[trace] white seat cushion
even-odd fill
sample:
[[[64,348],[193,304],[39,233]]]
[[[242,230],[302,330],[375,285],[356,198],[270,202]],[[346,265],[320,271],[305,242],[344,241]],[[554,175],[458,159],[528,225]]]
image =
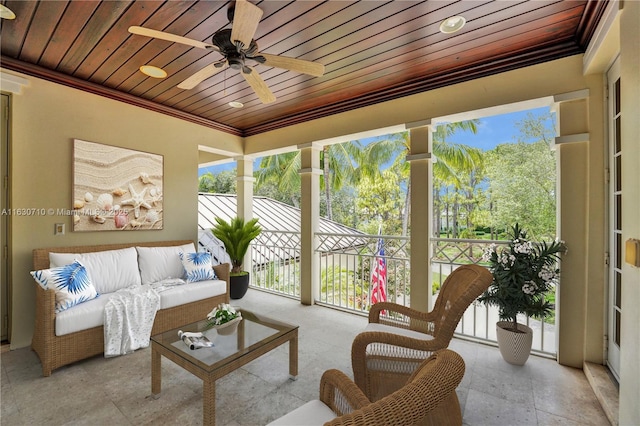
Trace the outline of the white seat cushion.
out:
[[[114,293],[108,293],[106,294],[101,294],[98,298],[79,304],[60,313],[56,314],[55,323],[55,332],[56,336],[60,336],[104,325],[104,309],[107,302]]]
[[[226,282],[222,280],[209,280],[190,283],[188,283],[169,288],[160,292],[160,309],[164,309],[220,295],[226,293]]]
[[[336,418],[337,416],[329,407],[319,400],[312,400],[282,417],[268,424],[267,426],[304,426],[321,425]]]
[[[384,332],[408,337],[416,339],[425,340],[433,340],[433,336],[425,333],[418,332],[413,330],[376,323],[369,323],[364,330],[366,332]]]
[[[115,293],[102,294],[97,298],[74,306],[56,315],[55,330],[55,334],[59,336],[104,325],[104,309],[107,302]],[[184,284],[169,288],[160,292],[161,301],[160,309],[164,309],[220,295],[226,293],[226,282],[221,280],[210,280],[193,283]]]

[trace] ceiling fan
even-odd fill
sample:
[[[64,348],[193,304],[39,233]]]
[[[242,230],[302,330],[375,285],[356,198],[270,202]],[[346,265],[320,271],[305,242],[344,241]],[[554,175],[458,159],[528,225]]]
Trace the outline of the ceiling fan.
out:
[[[224,58],[205,67],[180,83],[177,87],[183,89],[192,89],[203,81],[228,67],[239,71],[244,78],[258,96],[262,103],[266,104],[276,101],[275,97],[267,85],[256,70],[245,64],[248,59],[265,65],[315,76],[322,76],[324,72],[324,65],[320,63],[282,56],[263,53],[259,52],[258,46],[253,38],[263,13],[261,9],[246,0],[235,0],[235,5],[228,10],[228,16],[233,28],[220,30],[213,35],[211,44],[169,33],[137,26],[133,26],[128,29],[130,33],[165,40],[203,49],[218,51]]]

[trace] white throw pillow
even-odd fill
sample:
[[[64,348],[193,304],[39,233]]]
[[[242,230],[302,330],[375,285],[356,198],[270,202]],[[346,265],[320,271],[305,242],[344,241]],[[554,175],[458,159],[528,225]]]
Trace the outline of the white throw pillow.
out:
[[[138,267],[138,262],[137,251],[132,247],[123,249],[85,253],[49,253],[50,267],[57,267],[69,264],[76,260],[80,261],[85,267],[91,280],[99,293],[109,293],[132,286],[141,284],[140,273]]]
[[[181,246],[157,247],[136,247],[138,254],[138,261],[142,284],[149,284],[169,279],[184,278],[184,269],[178,253],[185,252],[195,252],[195,247],[193,243],[189,243]]]
[[[78,304],[95,298],[99,295],[91,281],[86,269],[80,262],[74,261],[72,264],[49,269],[35,271],[31,271],[31,274],[37,283],[45,290],[54,289],[56,299],[55,312],[58,313]]]
[[[196,252],[194,253],[179,253],[180,258],[183,265],[187,283],[188,282],[196,282],[216,279],[216,277],[212,267],[212,257],[211,253],[205,252]]]

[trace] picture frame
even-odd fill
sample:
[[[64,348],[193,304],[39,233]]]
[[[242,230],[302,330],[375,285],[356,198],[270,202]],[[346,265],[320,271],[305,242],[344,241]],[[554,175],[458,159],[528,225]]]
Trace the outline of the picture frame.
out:
[[[125,231],[158,230],[163,229],[163,155],[75,139],[73,143],[73,207],[73,231]]]

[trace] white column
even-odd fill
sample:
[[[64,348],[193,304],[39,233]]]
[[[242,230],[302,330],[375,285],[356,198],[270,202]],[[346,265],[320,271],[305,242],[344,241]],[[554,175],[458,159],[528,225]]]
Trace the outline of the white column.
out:
[[[319,228],[319,205],[320,189],[319,180],[322,173],[320,166],[320,154],[322,147],[313,143],[297,146],[301,151],[301,167],[300,171],[301,179],[301,259],[300,268],[301,290],[301,303],[312,306],[319,291],[319,262],[314,250],[316,244],[315,235]]]
[[[588,276],[589,240],[589,143],[584,143],[590,140],[588,117],[588,91],[580,91],[554,96],[558,124],[556,137],[552,148],[556,150],[557,226],[557,236],[567,244],[568,252],[562,256],[560,283],[557,290],[556,338],[558,362],[564,365],[581,368],[585,359],[585,351],[589,334],[588,330],[593,327],[593,319],[597,317],[597,326],[601,327],[594,335],[603,336],[602,319],[604,315],[603,306],[591,306],[601,312],[597,315],[588,315],[589,299],[593,300]],[[599,347],[598,353],[602,353],[602,338],[598,337],[595,342]],[[571,212],[582,212],[575,215]]]
[[[253,176],[253,158],[246,156],[242,157],[236,158],[237,168],[237,216],[247,221],[253,219],[253,186],[255,179]],[[243,261],[243,269],[247,271],[252,271],[252,264],[251,249],[249,249]]]
[[[410,307],[425,312],[430,310],[432,295],[431,287],[432,278],[430,244],[432,221],[432,194],[431,157],[432,135],[431,120],[419,122],[405,125],[410,133],[410,154],[406,157],[410,164],[410,214],[411,226],[410,239],[411,253],[410,257],[411,267],[410,279],[411,287]]]

